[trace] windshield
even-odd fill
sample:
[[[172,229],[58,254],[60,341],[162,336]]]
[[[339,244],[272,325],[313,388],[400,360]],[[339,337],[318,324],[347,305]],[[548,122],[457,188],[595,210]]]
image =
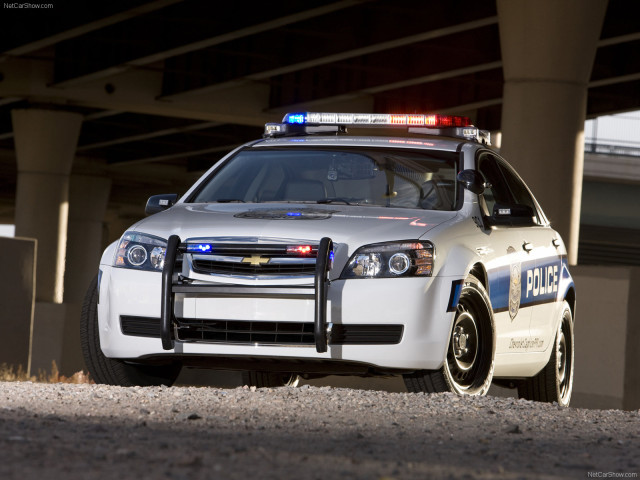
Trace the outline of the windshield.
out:
[[[455,210],[457,201],[456,175],[458,154],[452,152],[365,148],[281,148],[250,148],[242,150],[213,173],[190,199],[192,203],[215,202],[226,203],[231,202],[254,203],[285,202],[330,204],[335,203],[438,210]]]

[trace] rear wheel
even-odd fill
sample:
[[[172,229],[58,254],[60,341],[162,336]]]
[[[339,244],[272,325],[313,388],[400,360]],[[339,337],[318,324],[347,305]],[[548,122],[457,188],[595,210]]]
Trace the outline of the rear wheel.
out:
[[[494,363],[495,339],[493,316],[489,298],[484,287],[476,277],[470,274],[464,282],[453,324],[444,365],[437,371],[419,371],[404,375],[405,384],[409,392],[452,392],[463,395],[485,395],[490,387],[493,375]]]
[[[169,386],[174,383],[181,369],[181,365],[177,362],[165,365],[145,365],[108,358],[103,354],[100,344],[97,309],[98,293],[96,276],[93,280],[88,290],[82,307],[80,333],[82,350],[85,362],[92,379],[97,383],[121,386],[155,386],[164,385]]]
[[[290,373],[251,371],[246,371],[242,373],[242,379],[243,385],[254,386],[258,388],[269,387],[280,387],[284,386],[297,387],[299,382],[300,378],[297,374]]]
[[[571,398],[573,381],[574,359],[574,340],[572,312],[568,303],[564,301],[561,313],[561,320],[555,338],[555,344],[548,363],[543,370],[534,377],[523,380],[518,385],[518,391],[519,397],[531,400],[547,402],[556,402],[561,406],[568,406]]]

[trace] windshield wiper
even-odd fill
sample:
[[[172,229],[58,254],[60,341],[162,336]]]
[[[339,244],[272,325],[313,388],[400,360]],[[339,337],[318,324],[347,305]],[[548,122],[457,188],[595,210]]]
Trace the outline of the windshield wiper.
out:
[[[215,202],[220,203],[246,203],[244,200],[240,199],[234,199],[230,198],[228,199],[219,199],[215,200]]]
[[[354,203],[352,203],[351,199],[347,199],[339,197],[334,197],[336,198],[325,198],[319,200],[315,203],[322,204],[343,203],[349,205],[354,205]]]

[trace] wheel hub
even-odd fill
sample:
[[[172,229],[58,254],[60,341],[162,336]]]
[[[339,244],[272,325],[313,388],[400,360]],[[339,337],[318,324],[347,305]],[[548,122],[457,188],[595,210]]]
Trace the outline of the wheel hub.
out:
[[[566,349],[566,340],[564,334],[562,330],[560,330],[557,345],[556,357],[557,361],[558,376],[558,380],[562,385],[565,379],[567,366]]]
[[[468,334],[465,334],[463,328],[458,326],[454,332],[454,349],[456,356],[460,356],[466,354],[468,351]]]
[[[467,312],[462,312],[456,319],[452,335],[452,340],[451,342],[456,366],[461,372],[465,372],[471,369],[474,365],[477,357],[478,349],[478,333],[475,319]]]

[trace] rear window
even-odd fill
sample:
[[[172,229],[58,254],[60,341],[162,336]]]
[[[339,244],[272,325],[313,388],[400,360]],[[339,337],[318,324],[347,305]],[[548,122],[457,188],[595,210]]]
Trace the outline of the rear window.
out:
[[[259,203],[283,202],[300,203],[337,203],[442,210],[455,210],[459,194],[456,183],[458,154],[450,152],[396,149],[308,148],[249,148],[240,151],[212,174],[201,186],[189,201],[193,203],[225,202]]]

